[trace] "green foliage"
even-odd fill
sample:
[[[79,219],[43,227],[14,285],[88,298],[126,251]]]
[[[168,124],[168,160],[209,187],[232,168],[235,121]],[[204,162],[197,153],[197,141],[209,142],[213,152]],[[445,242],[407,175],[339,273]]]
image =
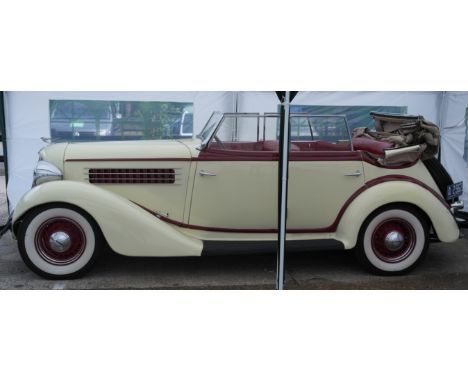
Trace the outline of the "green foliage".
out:
[[[144,101],[110,101],[88,100],[50,100],[49,107],[52,136],[56,134],[69,140],[77,140],[103,139],[102,137],[109,139],[159,139],[171,137],[170,126],[179,122],[182,114],[188,110],[193,111],[193,103]],[[73,126],[84,126],[79,129]]]

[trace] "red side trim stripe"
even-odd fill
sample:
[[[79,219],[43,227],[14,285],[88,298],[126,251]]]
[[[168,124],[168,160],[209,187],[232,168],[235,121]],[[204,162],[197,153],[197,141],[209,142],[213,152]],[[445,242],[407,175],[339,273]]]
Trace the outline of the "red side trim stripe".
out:
[[[74,158],[66,159],[65,162],[162,162],[160,161],[171,162],[226,161],[278,161],[278,152],[260,152],[262,151],[239,152],[224,150],[211,150],[202,151],[198,157],[186,158]],[[300,152],[291,151],[290,156],[290,162],[315,161],[363,161],[377,167],[397,169],[407,168],[415,165],[417,161],[410,163],[394,166],[386,166],[379,164],[377,160],[368,155],[366,152],[358,151],[322,151]]]
[[[287,233],[331,233],[335,232],[344,213],[351,203],[364,191],[376,185],[391,181],[405,181],[413,183],[431,192],[446,208],[450,210],[450,206],[446,202],[441,195],[422,182],[414,178],[402,175],[388,175],[377,178],[365,183],[365,184],[349,197],[343,205],[334,221],[330,226],[321,228],[287,229]],[[158,214],[151,210],[134,202],[136,204],[145,210],[163,221],[176,226],[189,229],[216,232],[249,233],[276,233],[279,231],[275,228],[259,229],[230,228],[218,227],[211,227],[188,224],[182,222],[176,221]]]

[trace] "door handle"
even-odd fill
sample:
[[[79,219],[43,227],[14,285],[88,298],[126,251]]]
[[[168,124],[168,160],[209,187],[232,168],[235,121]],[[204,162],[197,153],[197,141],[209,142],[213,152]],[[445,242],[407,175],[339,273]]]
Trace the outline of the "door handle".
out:
[[[202,169],[199,173],[200,176],[216,176],[216,174],[203,170]]]
[[[346,176],[352,176],[357,177],[362,175],[361,171],[359,170],[357,170],[353,173],[348,173],[343,175]]]

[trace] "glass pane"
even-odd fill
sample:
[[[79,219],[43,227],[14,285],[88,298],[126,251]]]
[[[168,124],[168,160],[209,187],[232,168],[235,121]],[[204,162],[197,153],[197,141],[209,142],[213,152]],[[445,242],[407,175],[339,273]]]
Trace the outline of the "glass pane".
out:
[[[342,106],[330,105],[326,106],[320,105],[291,105],[290,109],[291,113],[305,113],[315,115],[345,115],[351,132],[358,127],[363,127],[374,128],[374,122],[369,113],[373,111],[377,112],[386,113],[407,114],[407,106]]]
[[[258,116],[234,116],[226,115],[223,120],[216,134],[217,138],[224,142],[257,142],[260,137],[260,122]]]
[[[291,140],[305,141],[309,141],[313,140],[313,122],[310,117],[302,116],[291,116],[290,120],[291,130]]]
[[[168,139],[191,138],[193,133],[193,103],[169,102],[115,101],[77,100],[50,100],[49,105],[51,137],[53,140],[78,141],[103,140],[154,139]]]
[[[310,123],[313,135],[312,140],[319,141],[325,141],[331,143],[337,143],[340,141],[349,141],[349,136],[345,120],[342,116],[332,117],[311,117],[307,119]]]
[[[279,124],[280,120],[278,116],[268,116],[264,118],[264,140],[278,140],[279,138],[279,129],[280,125]]]

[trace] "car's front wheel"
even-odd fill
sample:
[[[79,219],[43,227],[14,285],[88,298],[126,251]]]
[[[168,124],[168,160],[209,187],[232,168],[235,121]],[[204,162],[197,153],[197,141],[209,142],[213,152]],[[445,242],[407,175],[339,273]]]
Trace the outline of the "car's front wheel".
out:
[[[37,274],[50,279],[59,279],[74,278],[79,276],[89,269],[101,250],[102,241],[100,231],[91,217],[83,211],[68,205],[50,205],[40,207],[31,211],[23,218],[17,233],[19,251],[26,265]]]
[[[425,216],[414,207],[394,205],[378,210],[366,219],[362,227],[359,235],[356,254],[358,258],[365,267],[373,273],[384,274],[401,274],[412,270],[423,258],[427,251],[429,242],[429,225]]]

